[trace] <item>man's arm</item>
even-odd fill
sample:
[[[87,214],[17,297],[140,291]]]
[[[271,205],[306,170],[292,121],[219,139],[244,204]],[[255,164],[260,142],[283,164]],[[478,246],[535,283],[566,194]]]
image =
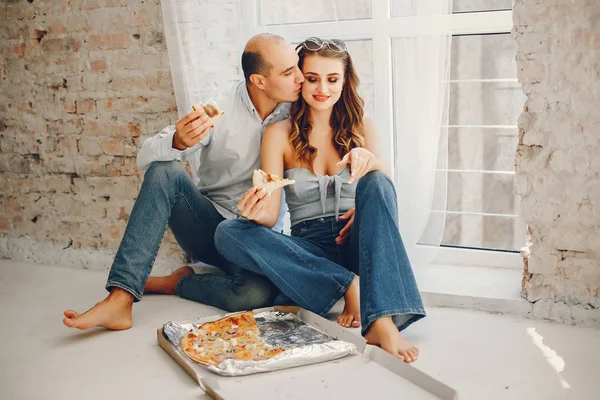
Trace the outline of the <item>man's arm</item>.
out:
[[[213,125],[212,121],[206,114],[204,110],[202,108],[189,114],[178,121],[176,125],[170,125],[154,136],[145,140],[137,156],[137,164],[139,169],[144,169],[151,163],[155,161],[179,161],[184,160],[191,154],[198,150],[200,147],[208,145],[210,138],[209,132]]]

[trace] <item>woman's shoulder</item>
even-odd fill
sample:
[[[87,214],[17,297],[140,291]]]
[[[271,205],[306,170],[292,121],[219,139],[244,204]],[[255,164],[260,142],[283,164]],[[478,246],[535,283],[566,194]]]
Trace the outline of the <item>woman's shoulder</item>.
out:
[[[278,140],[283,140],[287,141],[289,137],[292,127],[291,120],[287,119],[287,120],[280,121],[269,125],[265,130],[263,136],[268,139],[277,141]]]
[[[371,118],[365,117],[363,119],[363,135],[366,136],[372,135],[376,133],[376,127],[374,122]]]
[[[291,119],[287,119],[285,120],[279,121],[271,124],[266,128],[265,132],[269,131],[270,132],[285,132],[289,134],[290,130],[291,132],[292,124]]]

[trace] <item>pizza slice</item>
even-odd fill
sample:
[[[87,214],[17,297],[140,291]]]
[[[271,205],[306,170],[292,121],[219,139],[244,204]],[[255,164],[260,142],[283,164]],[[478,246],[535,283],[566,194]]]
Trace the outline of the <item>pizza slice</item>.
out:
[[[264,189],[269,193],[279,188],[282,188],[288,185],[296,183],[293,180],[282,178],[274,174],[269,174],[259,169],[254,171],[252,180],[253,186]]]
[[[203,365],[210,366],[216,366],[228,359],[233,359],[243,361],[257,361],[271,358],[286,350],[268,345],[259,338],[258,326],[252,312],[248,311],[223,318],[219,320],[206,323],[194,330],[190,330],[181,340],[181,348],[189,358]]]
[[[214,101],[209,103],[203,104],[198,104],[192,105],[192,109],[195,111],[199,110],[202,107],[211,120],[211,121],[214,126],[214,121],[220,117],[225,113],[221,111],[220,111],[216,103]]]

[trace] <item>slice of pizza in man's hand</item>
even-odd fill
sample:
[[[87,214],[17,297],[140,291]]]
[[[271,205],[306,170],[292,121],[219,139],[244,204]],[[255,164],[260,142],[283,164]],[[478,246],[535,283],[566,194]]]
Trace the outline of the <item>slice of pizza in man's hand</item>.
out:
[[[213,124],[215,120],[222,116],[225,113],[218,109],[218,107],[215,101],[209,103],[203,104],[196,104],[192,105],[192,109],[195,111],[200,110],[198,109],[203,108],[206,113],[211,120]]]
[[[293,180],[282,178],[274,174],[269,174],[259,169],[254,171],[253,176],[253,186],[263,189],[268,193],[269,193],[279,188],[282,188],[288,185],[296,183]]]

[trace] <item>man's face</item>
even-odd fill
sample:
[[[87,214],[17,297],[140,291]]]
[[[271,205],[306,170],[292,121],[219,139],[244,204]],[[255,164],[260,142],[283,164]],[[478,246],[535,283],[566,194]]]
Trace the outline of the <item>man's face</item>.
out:
[[[272,65],[269,75],[264,79],[264,90],[267,96],[278,103],[283,102],[293,102],[297,100],[301,91],[301,85],[304,80],[304,76],[298,67],[298,56],[290,44],[286,42],[270,44],[263,55],[267,61]]]

